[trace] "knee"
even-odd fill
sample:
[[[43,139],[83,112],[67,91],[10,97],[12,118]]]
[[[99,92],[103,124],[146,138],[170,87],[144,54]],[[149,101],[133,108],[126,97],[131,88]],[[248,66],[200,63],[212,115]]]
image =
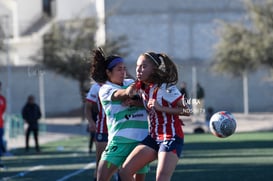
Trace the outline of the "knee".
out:
[[[100,165],[100,163],[97,169],[97,181],[107,181],[111,180],[111,178],[113,174],[115,171],[116,170],[109,168],[111,169],[106,169],[106,167],[103,167],[106,165]]]
[[[102,181],[111,180],[107,178],[109,177],[108,174],[109,173],[105,173],[103,174],[99,169],[97,172],[97,181]]]
[[[130,169],[126,168],[122,167],[124,168],[120,168],[118,172],[120,179],[122,181],[129,180],[127,179],[134,175]]]
[[[120,169],[118,172],[119,179],[120,181],[124,181],[124,178],[126,178],[126,174],[123,169]]]
[[[170,180],[172,175],[173,174],[165,171],[161,171],[157,173],[156,180],[159,181],[163,181]]]

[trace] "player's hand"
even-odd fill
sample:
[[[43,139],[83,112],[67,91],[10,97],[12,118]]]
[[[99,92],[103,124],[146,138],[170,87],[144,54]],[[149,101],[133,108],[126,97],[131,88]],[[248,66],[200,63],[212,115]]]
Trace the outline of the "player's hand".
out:
[[[136,85],[137,84],[133,83],[128,87],[126,89],[126,94],[130,97],[132,97],[137,94],[136,89]]]
[[[161,107],[158,102],[154,99],[149,99],[148,104],[147,102],[147,107],[151,109],[154,108],[155,110],[159,110]]]

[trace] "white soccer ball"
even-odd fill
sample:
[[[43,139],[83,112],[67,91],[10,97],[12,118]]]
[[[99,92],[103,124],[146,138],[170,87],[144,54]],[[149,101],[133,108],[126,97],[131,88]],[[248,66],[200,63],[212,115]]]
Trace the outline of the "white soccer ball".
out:
[[[220,138],[225,138],[231,135],[235,132],[236,128],[236,121],[233,115],[230,113],[226,111],[221,111],[214,114],[213,115],[210,120],[210,130],[212,134]]]

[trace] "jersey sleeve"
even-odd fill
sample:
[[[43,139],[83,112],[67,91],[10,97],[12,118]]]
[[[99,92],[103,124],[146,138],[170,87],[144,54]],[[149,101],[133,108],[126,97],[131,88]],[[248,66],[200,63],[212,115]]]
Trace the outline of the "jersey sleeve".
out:
[[[105,101],[111,101],[111,98],[114,92],[118,90],[118,88],[114,88],[114,87],[110,85],[105,84],[100,88],[99,93],[99,97],[102,102]]]
[[[134,83],[134,80],[132,79],[124,79],[124,81],[123,82],[126,87],[127,87],[133,83]]]
[[[126,88],[134,82],[134,80],[132,79],[124,79],[123,84],[124,85],[120,87],[116,87],[112,85],[108,84],[107,83],[102,86],[99,91],[99,97],[101,101],[111,101],[111,100],[113,93],[120,89],[124,89]]]
[[[95,84],[94,84],[90,87],[89,91],[86,96],[86,100],[89,102],[97,103],[98,101],[98,94],[100,87],[97,83]]]
[[[161,87],[162,98],[171,104],[174,104],[182,98],[182,95],[178,89],[175,85],[172,85],[172,86],[165,88],[163,88]]]

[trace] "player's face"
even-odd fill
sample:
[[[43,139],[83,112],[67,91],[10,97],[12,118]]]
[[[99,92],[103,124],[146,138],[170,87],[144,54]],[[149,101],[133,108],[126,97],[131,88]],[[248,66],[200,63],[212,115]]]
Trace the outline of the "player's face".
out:
[[[121,62],[122,63],[119,63],[113,68],[111,72],[109,70],[108,75],[108,76],[111,82],[116,83],[114,84],[122,85],[123,83],[124,77],[125,79],[126,69],[125,64]]]
[[[150,76],[153,71],[154,67],[153,63],[143,55],[142,55],[140,56],[139,57],[137,61],[136,70],[136,75],[137,79],[143,82],[148,83],[150,82],[148,81]]]

